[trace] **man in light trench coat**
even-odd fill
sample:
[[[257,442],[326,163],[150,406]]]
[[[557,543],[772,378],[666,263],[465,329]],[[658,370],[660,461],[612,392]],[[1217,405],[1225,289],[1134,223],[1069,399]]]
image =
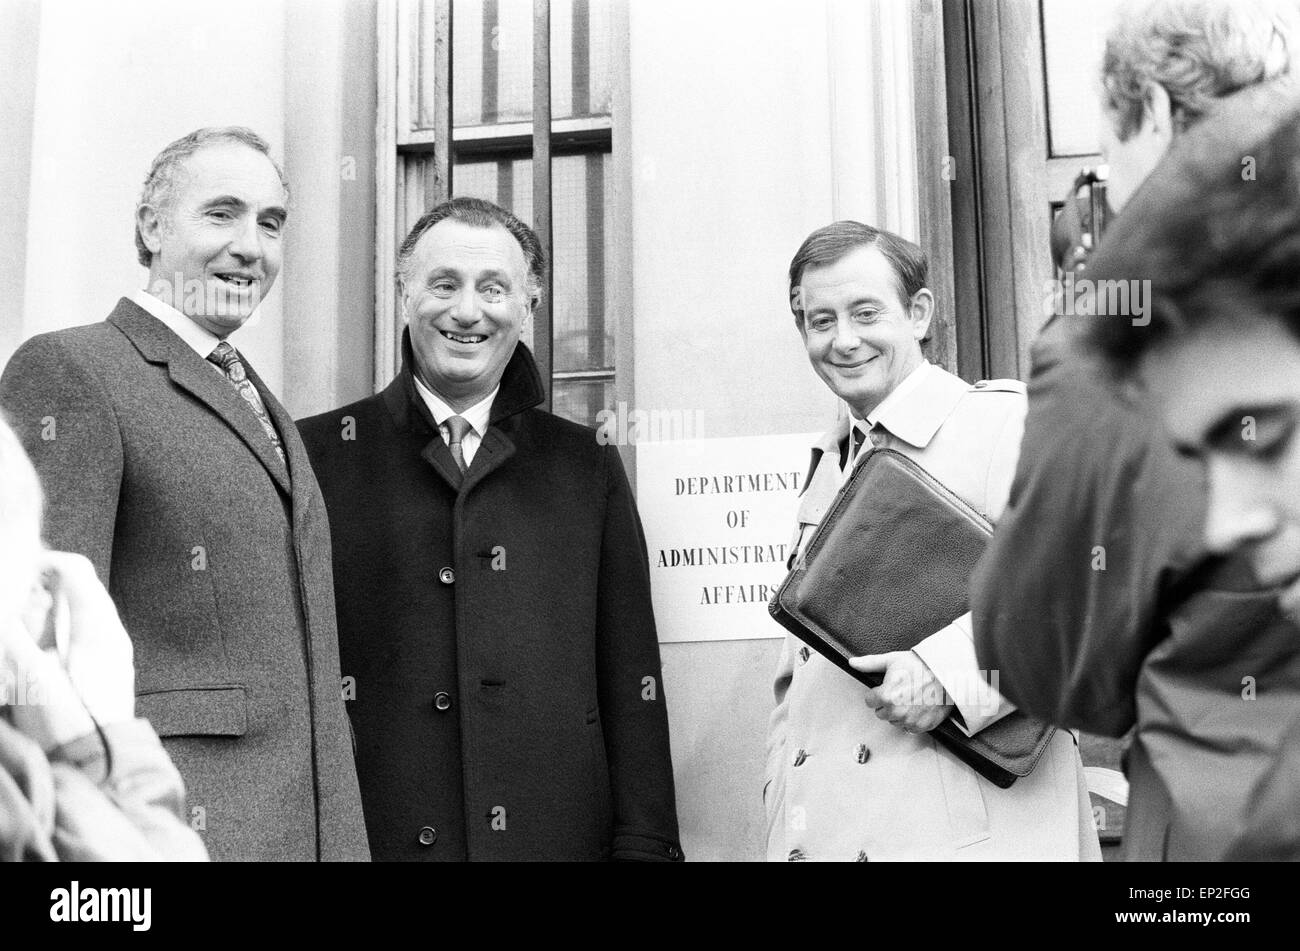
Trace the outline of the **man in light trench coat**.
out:
[[[870,689],[794,638],[787,637],[775,683],[776,706],[770,720],[764,796],[769,826],[769,860],[1100,860],[1100,851],[1074,736],[1058,730],[1032,774],[1001,790],[936,743],[928,733],[950,715],[972,735],[1015,709],[980,677],[968,613],[921,641],[914,650],[857,658],[855,668],[884,675],[882,686]],[[814,370],[852,413],[818,441],[800,506],[794,551],[801,553],[864,446],[886,446],[910,456],[964,500],[995,522],[1007,499],[1026,411],[1024,384],[1006,379],[969,384],[924,360],[921,348],[934,308],[924,253],[909,241],[857,222],[840,221],[813,232],[798,251],[790,268],[791,306]]]

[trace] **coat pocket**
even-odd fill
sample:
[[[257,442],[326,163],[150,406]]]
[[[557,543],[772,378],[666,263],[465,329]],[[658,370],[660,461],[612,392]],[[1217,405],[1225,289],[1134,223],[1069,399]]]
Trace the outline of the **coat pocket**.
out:
[[[222,685],[220,686],[171,689],[148,692],[137,696],[137,715],[148,720],[160,737],[202,736],[243,736],[247,731],[248,723],[246,691],[243,685]]]
[[[945,750],[933,746],[931,751],[935,758],[943,793],[945,798],[953,847],[959,851],[991,838],[990,821],[979,778],[973,769],[957,759]]]
[[[596,827],[604,848],[609,848],[608,838],[612,835],[613,817],[612,788],[601,720],[598,707],[591,707],[587,712],[585,718],[590,747],[589,761],[591,765]]]

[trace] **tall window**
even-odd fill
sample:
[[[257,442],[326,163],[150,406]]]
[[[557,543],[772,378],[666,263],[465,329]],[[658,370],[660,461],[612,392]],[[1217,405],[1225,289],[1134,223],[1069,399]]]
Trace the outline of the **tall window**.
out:
[[[392,88],[396,103],[394,204],[396,241],[446,190],[438,174],[437,129],[440,109],[446,110],[446,73],[438,80],[438,52],[450,44],[450,194],[486,198],[510,210],[527,222],[534,223],[533,188],[534,2],[524,0],[408,0],[397,7],[395,56],[391,67],[397,76]],[[626,39],[615,36],[620,21],[613,0],[552,0],[550,10],[552,296],[549,328],[552,358],[551,389],[554,413],[594,426],[596,414],[616,400],[618,334],[631,332],[625,313],[620,316],[612,266],[616,231],[611,194],[613,89],[612,64],[615,49],[626,47]]]

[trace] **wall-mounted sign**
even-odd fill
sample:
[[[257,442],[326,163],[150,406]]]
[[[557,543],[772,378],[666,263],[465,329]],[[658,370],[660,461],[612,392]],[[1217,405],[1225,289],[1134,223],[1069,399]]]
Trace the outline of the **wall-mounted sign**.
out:
[[[768,615],[767,605],[784,577],[794,531],[799,492],[807,471],[811,448],[819,433],[638,443],[637,450],[638,506],[646,532],[657,625],[661,642],[767,638],[780,637],[785,633]]]

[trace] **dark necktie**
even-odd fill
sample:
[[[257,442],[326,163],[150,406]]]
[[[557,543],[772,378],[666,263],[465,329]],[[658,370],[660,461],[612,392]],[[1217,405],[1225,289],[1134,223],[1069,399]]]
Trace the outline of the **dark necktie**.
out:
[[[461,416],[452,416],[447,419],[444,424],[447,428],[449,436],[448,444],[453,458],[462,474],[466,471],[467,465],[463,451],[463,442],[465,437],[472,429],[471,424]]]
[[[271,421],[260,396],[252,382],[248,379],[245,368],[237,352],[228,342],[222,341],[206,359],[220,367],[228,379],[252,410],[272,443],[282,463],[287,463],[281,440]]]
[[[855,461],[862,446],[865,438],[865,434],[860,426],[854,425],[852,428],[852,435],[850,461]]]
[[[849,451],[846,468],[851,471],[866,441],[870,441],[874,449],[884,445],[886,441],[886,434],[883,428],[878,425],[873,426],[865,433],[860,425],[854,423],[851,427],[848,447]]]

